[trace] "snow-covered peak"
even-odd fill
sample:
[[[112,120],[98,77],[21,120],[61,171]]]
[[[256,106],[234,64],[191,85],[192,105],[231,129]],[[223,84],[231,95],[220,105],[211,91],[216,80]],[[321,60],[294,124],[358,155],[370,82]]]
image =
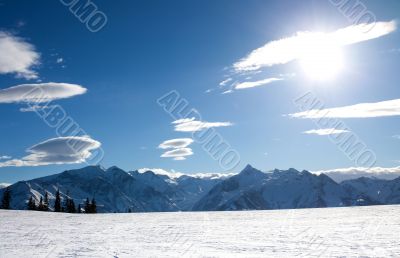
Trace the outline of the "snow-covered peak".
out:
[[[83,178],[90,178],[104,175],[105,171],[106,171],[103,167],[99,166],[89,166],[79,169],[69,170],[62,173],[62,174],[72,176],[77,176]]]
[[[0,189],[5,188],[11,185],[8,183],[0,183]]]

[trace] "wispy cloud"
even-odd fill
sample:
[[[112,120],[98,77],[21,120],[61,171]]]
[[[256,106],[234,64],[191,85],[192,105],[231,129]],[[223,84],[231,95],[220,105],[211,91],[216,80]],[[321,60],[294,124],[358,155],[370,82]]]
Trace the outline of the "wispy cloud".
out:
[[[351,131],[338,129],[332,128],[327,128],[325,129],[317,129],[309,130],[302,133],[305,134],[314,134],[322,136],[327,135],[338,134],[347,133]]]
[[[190,174],[179,172],[173,170],[169,171],[163,169],[157,168],[143,168],[136,170],[140,173],[144,173],[150,171],[154,172],[155,174],[168,176],[169,178],[174,179],[184,176],[192,177],[196,178],[200,178],[217,179],[226,178],[237,174],[232,173],[190,173]]]
[[[28,79],[37,79],[38,77],[37,73],[32,69],[35,65],[39,64],[40,54],[36,51],[34,46],[27,42],[23,39],[15,36],[10,33],[4,31],[0,31],[0,74],[16,74],[17,77]]]
[[[280,81],[284,79],[282,78],[267,78],[265,79],[256,81],[252,81],[239,83],[235,85],[235,89],[245,89],[250,88],[257,87],[272,83],[273,82]]]
[[[234,64],[233,67],[236,72],[241,72],[257,70],[263,67],[269,67],[274,65],[283,64],[293,61],[302,57],[303,53],[309,51],[313,48],[315,44],[322,40],[325,42],[337,44],[339,46],[344,46],[381,37],[395,31],[397,26],[395,21],[391,21],[387,22],[376,22],[370,31],[365,32],[365,27],[371,24],[366,24],[354,25],[343,28],[330,33],[314,32],[297,32],[295,36],[285,38],[269,42],[263,46],[253,51],[247,56]]]
[[[223,91],[222,94],[228,94],[233,93],[233,90],[225,90],[227,91]]]
[[[11,156],[3,155],[4,156],[0,156],[0,160],[7,160],[13,158]]]
[[[400,135],[393,135],[392,137],[396,139],[400,140]]]
[[[91,151],[98,149],[101,145],[101,143],[88,137],[90,136],[75,137],[69,136],[71,137],[63,137],[53,138],[35,145],[27,149],[28,155],[20,159],[14,159],[0,162],[0,167],[12,167],[35,166],[41,166],[55,164],[69,164],[82,163],[92,155]]]
[[[391,100],[372,103],[364,103],[353,105],[335,108],[321,109],[315,109],[297,113],[289,114],[290,117],[297,118],[315,119],[320,118],[364,118],[381,117],[396,116],[400,115],[400,99]]]
[[[175,149],[172,150],[168,151],[167,151],[161,155],[161,157],[168,158],[172,158],[175,160],[185,160],[186,158],[186,156],[190,156],[193,155],[192,149],[190,148],[179,148]]]
[[[345,180],[353,179],[361,177],[374,177],[391,180],[400,177],[400,167],[373,167],[369,168],[359,167],[351,167],[347,168],[343,168],[327,170],[314,171],[311,173],[319,174],[323,173],[329,176],[333,179],[338,182]]]
[[[232,78],[228,78],[224,80],[219,83],[220,86],[225,86],[226,85],[233,80]]]
[[[190,138],[179,138],[177,139],[173,139],[165,141],[159,145],[159,148],[163,149],[178,148],[184,148],[190,145],[194,141]]]
[[[208,128],[232,126],[233,124],[230,122],[213,122],[199,121],[194,119],[196,118],[186,118],[184,119],[180,119],[173,122],[171,123],[175,125],[175,131],[184,132],[194,132],[203,130]]]
[[[0,103],[42,103],[59,99],[63,99],[68,98],[86,93],[87,89],[79,85],[66,83],[60,83],[48,82],[50,83],[30,84],[23,84],[0,90]]]

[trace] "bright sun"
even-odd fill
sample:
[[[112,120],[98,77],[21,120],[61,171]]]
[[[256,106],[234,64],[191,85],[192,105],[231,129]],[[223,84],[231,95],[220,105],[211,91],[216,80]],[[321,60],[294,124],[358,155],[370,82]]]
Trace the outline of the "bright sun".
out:
[[[300,62],[301,66],[305,73],[310,79],[315,80],[321,81],[330,80],[334,79],[343,68],[343,55],[341,47],[337,44],[325,34],[321,33],[309,33],[304,39],[304,48],[302,48],[302,53],[300,53]]]

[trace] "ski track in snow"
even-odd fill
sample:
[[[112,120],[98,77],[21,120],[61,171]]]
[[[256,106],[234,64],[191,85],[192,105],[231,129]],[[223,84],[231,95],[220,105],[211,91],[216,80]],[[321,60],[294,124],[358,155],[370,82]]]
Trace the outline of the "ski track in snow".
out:
[[[24,211],[0,211],[0,257],[74,257],[78,256],[89,257],[400,257],[400,206],[380,206],[337,208],[257,211],[223,212],[186,212],[164,213],[110,214],[61,214]]]

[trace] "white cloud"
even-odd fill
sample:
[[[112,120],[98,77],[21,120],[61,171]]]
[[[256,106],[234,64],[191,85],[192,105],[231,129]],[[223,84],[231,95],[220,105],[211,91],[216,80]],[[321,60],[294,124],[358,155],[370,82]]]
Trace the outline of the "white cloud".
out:
[[[194,142],[191,138],[179,138],[177,139],[173,139],[165,141],[159,145],[159,148],[164,149],[173,149],[167,151],[160,156],[162,157],[169,158],[173,158],[174,160],[179,161],[185,160],[187,155],[188,156],[193,155],[192,149],[187,147]]]
[[[219,86],[225,86],[234,79],[231,78],[228,78],[224,80],[219,83]]]
[[[167,151],[160,156],[163,157],[168,158],[172,158],[175,160],[185,160],[186,158],[186,156],[190,156],[193,155],[192,149],[190,148],[179,148],[175,149],[172,150],[168,151]]]
[[[394,99],[396,100],[391,100],[373,103],[363,103],[354,105],[335,108],[323,109],[315,109],[297,113],[288,115],[295,118],[306,118],[310,119],[323,118],[364,118],[379,117],[396,116],[400,115],[400,99]]]
[[[11,156],[3,155],[5,156],[0,156],[0,160],[7,160],[13,158]]]
[[[198,121],[194,119],[196,118],[186,118],[184,119],[180,119],[173,122],[171,123],[175,124],[175,131],[184,132],[193,132],[200,131],[204,129],[216,127],[221,127],[232,126],[233,124],[229,122],[214,122]]]
[[[174,160],[179,161],[186,160],[186,158],[182,156],[177,156],[179,157],[175,157]]]
[[[223,94],[228,94],[233,93],[233,90],[227,90],[223,92],[221,93]]]
[[[313,48],[318,41],[322,39],[327,42],[342,46],[348,45],[377,38],[391,33],[396,30],[396,21],[391,21],[389,22],[377,22],[373,24],[367,24],[353,25],[340,29],[330,33],[314,32],[297,32],[295,36],[269,42],[263,46],[253,51],[246,57],[235,63],[233,67],[236,72],[241,72],[257,70],[263,67],[269,67],[274,65],[283,64],[293,61],[302,57],[303,54]],[[370,27],[370,31],[365,31],[366,27]]]
[[[69,136],[71,137],[61,137],[50,139],[35,145],[27,149],[28,155],[20,159],[14,159],[2,162],[0,162],[0,167],[9,167],[16,166],[14,167],[31,166],[39,166],[55,164],[69,164],[82,163],[92,155],[91,151],[98,149],[101,145],[101,143],[92,139],[88,136],[75,137]]]
[[[272,83],[273,82],[280,81],[284,79],[282,78],[268,78],[261,80],[257,81],[247,82],[243,82],[236,85],[235,84],[235,89],[244,89],[261,86]]]
[[[154,172],[155,174],[168,176],[169,178],[174,179],[178,178],[184,175],[183,173],[177,172],[173,170],[172,171],[168,171],[163,169],[157,168],[143,168],[136,170],[140,173],[144,173],[150,171]]]
[[[55,100],[60,99],[68,98],[86,93],[87,89],[79,85],[73,84],[48,82],[50,83],[31,84],[27,84],[19,85],[4,89],[0,90],[0,103],[19,103],[23,102],[28,103],[41,103]]]
[[[194,141],[190,138],[179,138],[177,139],[173,139],[165,141],[159,145],[159,148],[163,149],[178,148],[184,148],[190,145]]]
[[[338,129],[332,128],[327,128],[325,129],[317,129],[309,130],[302,133],[307,134],[311,134],[322,135],[320,136],[327,135],[338,134],[347,133],[351,131]]]
[[[0,189],[5,188],[11,185],[12,184],[6,183],[0,183]],[[1,4],[0,3],[0,5],[1,5]]]
[[[172,179],[176,179],[183,176],[187,176],[197,178],[202,178],[215,179],[226,178],[237,174],[232,173],[196,173],[188,174],[180,172],[174,171],[175,170],[168,171],[163,169],[157,168],[142,168],[137,170],[140,173],[144,173],[150,171],[154,172],[155,174],[168,176],[168,177]]]
[[[56,59],[56,63],[58,63],[59,64],[64,62],[64,59],[60,57]]]
[[[375,177],[383,179],[391,180],[400,177],[400,167],[394,167],[390,168],[380,167],[365,168],[361,167],[350,167],[348,168],[343,168],[327,170],[314,171],[311,173],[320,174],[322,173],[327,175],[336,181],[339,182],[346,180],[359,178],[360,177]]]
[[[396,139],[399,139],[400,141],[400,135],[393,135],[392,137]]]
[[[20,77],[27,79],[34,79],[38,78],[37,73],[32,69],[35,65],[39,64],[39,60],[40,56],[35,50],[34,46],[22,39],[4,31],[0,31],[0,74],[8,74],[13,73]]]

